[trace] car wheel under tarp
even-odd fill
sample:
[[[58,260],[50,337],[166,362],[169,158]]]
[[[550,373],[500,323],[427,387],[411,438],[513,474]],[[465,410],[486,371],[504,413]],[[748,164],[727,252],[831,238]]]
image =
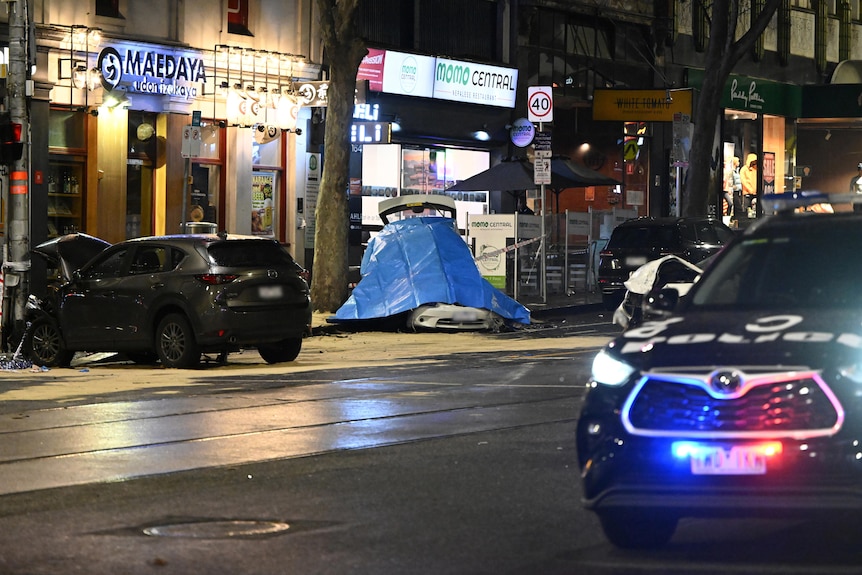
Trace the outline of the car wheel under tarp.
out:
[[[47,318],[40,318],[33,321],[26,333],[25,348],[28,358],[35,364],[48,367],[68,367],[75,353],[65,349],[59,327],[53,319]]]
[[[175,313],[165,316],[160,322],[156,331],[156,351],[163,366],[170,368],[192,368],[198,366],[200,362],[200,349],[197,343],[190,323],[183,315]]]
[[[258,346],[258,352],[265,361],[270,364],[294,361],[300,352],[302,343],[302,338],[289,338],[273,344],[262,344]]]
[[[677,517],[649,511],[605,511],[599,513],[600,522],[606,538],[617,547],[628,549],[648,549],[662,547],[670,541],[676,529],[678,521]]]

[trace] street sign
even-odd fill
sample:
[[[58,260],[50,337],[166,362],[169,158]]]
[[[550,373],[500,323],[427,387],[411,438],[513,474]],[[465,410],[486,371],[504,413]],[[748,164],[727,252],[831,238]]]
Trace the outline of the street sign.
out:
[[[534,161],[534,183],[539,186],[543,184],[547,185],[551,184],[551,158],[546,158],[536,157]]]
[[[533,143],[534,147],[535,157],[540,158],[550,158],[552,154],[551,136],[551,132],[536,132]]]
[[[636,139],[632,139],[625,142],[623,152],[624,158],[626,161],[630,161],[635,160],[638,154],[639,148]]]
[[[200,154],[202,137],[201,136],[201,128],[197,126],[185,126],[183,130],[183,138],[181,152],[183,158],[197,158]]]
[[[540,87],[528,87],[528,119],[533,122],[553,122],[553,102],[552,87],[548,86],[542,86]]]

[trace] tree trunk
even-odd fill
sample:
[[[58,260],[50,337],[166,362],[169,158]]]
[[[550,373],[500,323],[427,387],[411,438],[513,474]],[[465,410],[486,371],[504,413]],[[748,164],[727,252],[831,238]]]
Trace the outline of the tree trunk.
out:
[[[742,56],[753,48],[755,42],[765,29],[782,0],[767,0],[761,12],[755,16],[747,32],[734,42],[740,11],[740,0],[714,0],[711,9],[712,16],[705,65],[703,84],[697,99],[693,120],[694,126],[688,167],[683,184],[682,214],[686,216],[702,216],[707,214],[711,190],[717,192],[715,170],[721,167],[722,153],[719,142],[716,150],[716,132],[722,94],[728,77]]]
[[[353,114],[356,77],[359,65],[366,52],[363,42],[357,37],[354,16],[357,0],[316,0],[321,16],[321,29],[330,73],[326,112],[322,178],[318,194],[311,293],[313,309],[323,312],[334,312],[346,301],[348,286],[348,235],[349,223],[348,200],[350,147],[349,132]]]

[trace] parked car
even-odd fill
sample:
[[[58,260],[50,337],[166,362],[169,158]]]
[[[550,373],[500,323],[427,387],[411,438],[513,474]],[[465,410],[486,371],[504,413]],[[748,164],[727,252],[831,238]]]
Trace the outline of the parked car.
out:
[[[703,272],[703,267],[713,256],[701,261],[698,266],[673,255],[668,255],[646,263],[635,270],[624,283],[626,290],[624,298],[613,314],[613,323],[625,329],[636,326],[646,320],[662,316],[664,311],[653,311],[650,301],[657,297],[660,290],[666,287],[672,287],[677,290],[679,296],[684,296]]]
[[[215,352],[223,353],[254,346],[268,363],[291,361],[299,354],[304,334],[311,328],[310,288],[302,276],[304,271],[278,242],[267,238],[219,234],[180,235],[138,238],[109,246],[77,270],[70,263],[85,250],[98,251],[91,240],[75,242],[73,237],[56,239],[36,247],[33,251],[54,263],[63,273],[31,322],[25,337],[25,348],[33,363],[48,366],[68,366],[75,351],[104,352],[125,352],[131,359],[142,362],[160,361],[165,367],[188,368],[198,365],[202,353]]]
[[[668,315],[625,331],[597,353],[577,424],[577,449],[585,507],[597,513],[607,539],[620,547],[654,547],[669,542],[681,517],[760,517],[862,511],[862,280],[862,215],[847,212],[834,214],[784,213],[755,222],[718,254],[684,298],[677,300],[675,290],[666,288],[656,302]]]
[[[624,283],[637,268],[650,261],[669,255],[674,255],[695,264],[717,252],[734,237],[734,231],[719,220],[711,218],[656,218],[644,217],[620,223],[612,232],[606,247],[600,253],[597,280],[606,309],[613,310],[622,302],[626,289]]]

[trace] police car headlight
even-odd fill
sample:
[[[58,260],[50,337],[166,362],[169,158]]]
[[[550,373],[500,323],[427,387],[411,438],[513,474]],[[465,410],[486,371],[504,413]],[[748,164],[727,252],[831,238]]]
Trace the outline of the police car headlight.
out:
[[[592,365],[592,379],[597,383],[609,386],[621,386],[625,384],[635,371],[634,367],[612,356],[605,351],[601,351],[596,356]]]

